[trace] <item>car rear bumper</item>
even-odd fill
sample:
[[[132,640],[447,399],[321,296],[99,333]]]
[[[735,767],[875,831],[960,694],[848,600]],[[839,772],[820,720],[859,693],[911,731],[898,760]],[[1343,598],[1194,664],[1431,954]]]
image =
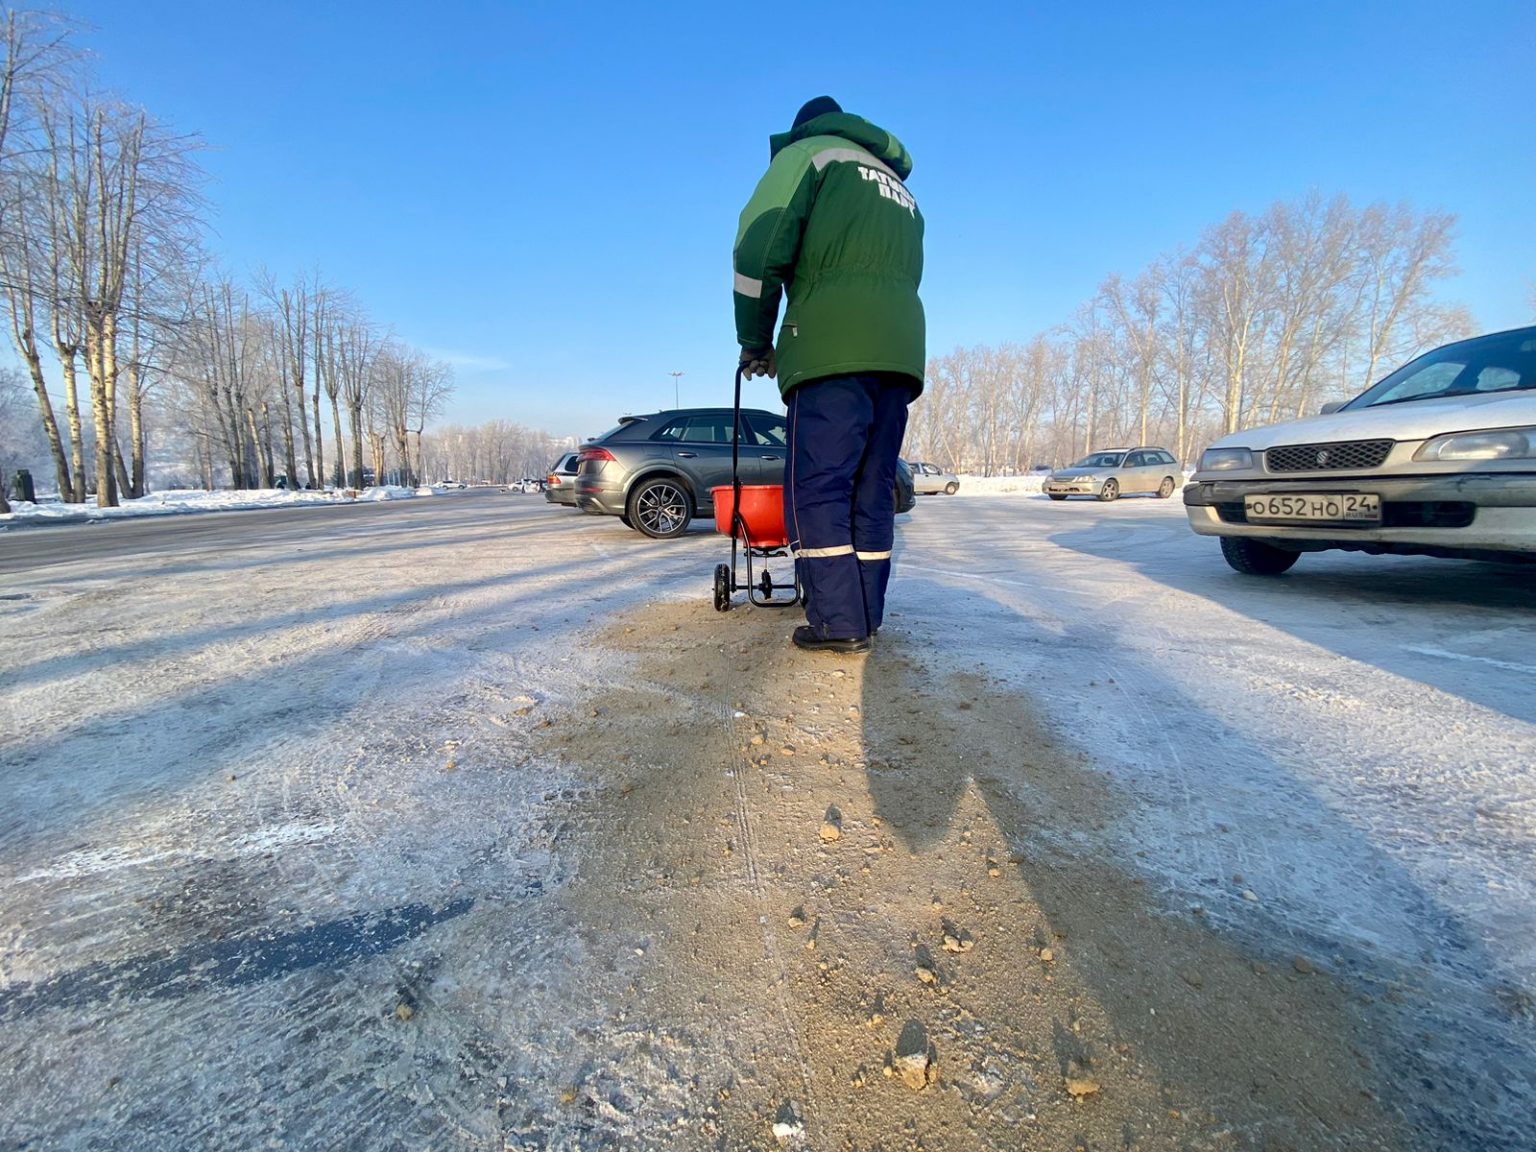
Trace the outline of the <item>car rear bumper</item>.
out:
[[[622,515],[624,511],[624,490],[620,485],[582,479],[577,482],[575,488],[575,505],[583,511],[607,515]]]
[[[1536,553],[1536,474],[1465,473],[1435,476],[1337,480],[1200,480],[1185,485],[1184,500],[1191,528],[1200,535],[1266,538],[1308,550],[1336,548],[1449,555],[1515,553]],[[1381,496],[1381,525],[1247,523],[1244,496],[1289,493],[1373,493]]]
[[[547,502],[567,506],[574,506],[576,502],[576,493],[574,487],[567,485],[563,485],[557,488],[546,488],[544,494]]]

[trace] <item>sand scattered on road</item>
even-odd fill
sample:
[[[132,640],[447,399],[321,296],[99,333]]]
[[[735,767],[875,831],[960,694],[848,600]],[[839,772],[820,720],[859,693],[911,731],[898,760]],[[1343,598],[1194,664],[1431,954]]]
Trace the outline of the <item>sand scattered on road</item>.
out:
[[[601,782],[582,848],[586,864],[562,897],[578,931],[650,941],[640,970],[590,972],[591,996],[649,1035],[687,1038],[675,1072],[689,1088],[664,1144],[674,1148],[764,1148],[773,1135],[814,1148],[1392,1148],[1406,1144],[1372,1071],[1373,1028],[1346,991],[1325,976],[1263,965],[1184,911],[1165,909],[1128,867],[1116,823],[1125,801],[1042,725],[1028,702],[977,673],[936,682],[898,628],[884,629],[874,652],[862,659],[800,653],[785,642],[792,619],[763,609],[717,614],[705,604],[652,607],[614,623],[599,640],[618,654],[614,679],[589,722],[545,729],[543,754],[586,768]]]

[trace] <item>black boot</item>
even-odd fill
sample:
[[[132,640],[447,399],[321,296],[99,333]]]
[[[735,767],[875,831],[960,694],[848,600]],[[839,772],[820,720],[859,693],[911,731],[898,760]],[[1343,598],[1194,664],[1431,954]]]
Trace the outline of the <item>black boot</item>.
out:
[[[792,635],[792,642],[799,648],[811,651],[824,651],[842,654],[854,654],[868,651],[870,647],[869,637],[843,638],[822,638],[809,625],[796,628]]]

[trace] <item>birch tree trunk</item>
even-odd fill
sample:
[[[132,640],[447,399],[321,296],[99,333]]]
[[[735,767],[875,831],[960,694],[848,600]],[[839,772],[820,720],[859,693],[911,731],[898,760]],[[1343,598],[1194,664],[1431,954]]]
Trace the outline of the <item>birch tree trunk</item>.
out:
[[[130,494],[136,498],[147,496],[146,463],[146,440],[142,410],[143,400],[141,370],[136,359],[130,365],[128,373],[129,397],[130,450],[132,463],[132,473],[130,477]]]
[[[344,444],[343,427],[341,419],[338,395],[334,392],[329,395],[333,420],[333,441],[336,447],[337,459],[336,466],[338,486],[345,486],[347,482],[346,458],[344,451]]]

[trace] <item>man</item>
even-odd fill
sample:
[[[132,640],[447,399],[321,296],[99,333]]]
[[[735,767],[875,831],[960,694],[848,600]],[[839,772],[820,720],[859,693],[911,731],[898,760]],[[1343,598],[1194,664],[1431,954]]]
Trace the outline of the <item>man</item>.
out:
[[[866,651],[882,621],[894,536],[894,477],[910,404],[923,389],[925,322],[918,291],[922,270],[923,217],[904,183],[912,168],[911,156],[896,138],[822,95],[801,107],[789,132],[770,136],[771,163],[740,218],[733,259],[735,318],[743,372],[777,378],[789,412],[784,514],[803,592],[808,624],[795,630],[792,641],[803,649],[850,653]],[[775,348],[774,328],[783,294],[789,298]]]

